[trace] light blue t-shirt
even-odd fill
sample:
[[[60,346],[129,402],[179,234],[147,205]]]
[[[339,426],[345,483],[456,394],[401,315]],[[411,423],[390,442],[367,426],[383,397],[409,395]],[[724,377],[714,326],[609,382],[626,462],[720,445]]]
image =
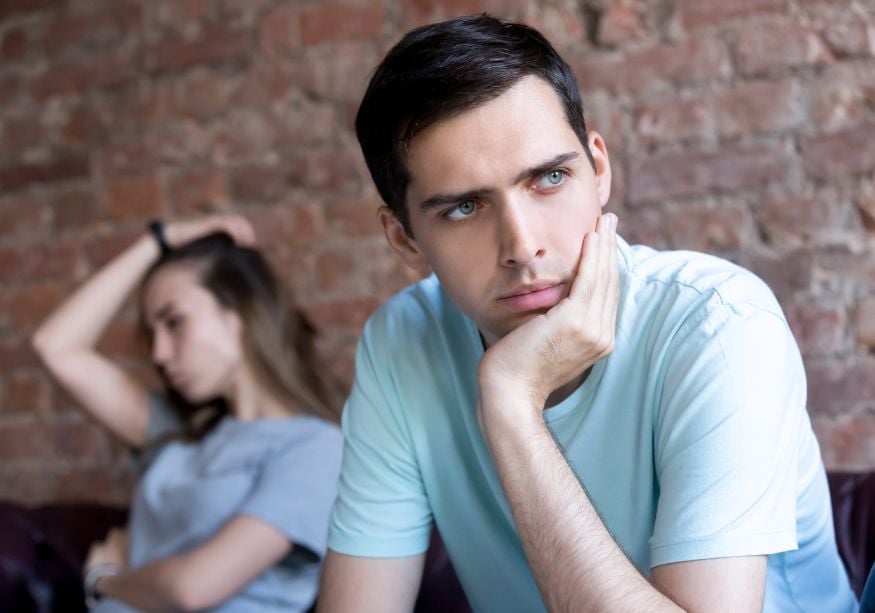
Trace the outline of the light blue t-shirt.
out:
[[[545,411],[547,423],[614,539],[646,577],[654,566],[671,562],[770,553],[763,611],[853,611],[856,602],[836,549],[825,473],[806,409],[806,384],[800,353],[772,292],[754,275],[721,259],[690,252],[660,252],[619,241],[621,293],[615,351],[595,365],[585,382],[563,402]],[[426,551],[433,521],[438,528],[470,602],[476,611],[538,611],[544,608],[476,416],[476,367],[484,352],[477,327],[449,299],[432,276],[402,291],[374,314],[366,326],[357,351],[355,383],[344,412],[345,457],[328,540],[329,548],[349,555],[383,557],[416,555]]]
[[[306,611],[312,604],[318,588],[319,573],[326,549],[328,520],[341,464],[342,438],[339,427],[314,416],[300,415],[287,418],[242,421],[226,416],[200,442],[171,441],[159,447],[138,484],[129,519],[129,567],[134,568],[195,548],[214,536],[226,522],[236,516],[248,516],[263,521],[287,536],[293,544],[292,552],[278,564],[265,571],[227,601],[210,611],[226,613],[254,613]],[[148,438],[153,441],[180,427],[162,396],[152,395]],[[119,613],[132,610],[116,600],[104,599],[92,610],[96,613]]]

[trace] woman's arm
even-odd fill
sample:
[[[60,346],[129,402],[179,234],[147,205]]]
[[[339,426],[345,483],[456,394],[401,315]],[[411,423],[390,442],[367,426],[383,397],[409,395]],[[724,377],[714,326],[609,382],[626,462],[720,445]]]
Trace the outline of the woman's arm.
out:
[[[100,337],[132,292],[138,287],[149,268],[157,260],[160,250],[153,236],[144,233],[135,242],[86,281],[43,322],[32,339],[32,345],[43,363],[61,385],[87,413],[126,443],[139,448],[145,443],[148,421],[148,394],[146,389],[117,364],[97,351],[96,345]],[[226,231],[239,243],[251,243],[254,238],[248,222],[238,216],[212,216],[197,220],[172,223],[165,227],[166,240],[172,248],[212,232]]]
[[[152,237],[144,234],[122,253],[102,268],[81,286],[41,324],[32,339],[33,347],[43,363],[59,383],[86,412],[127,444],[137,447],[144,445],[148,418],[148,394],[146,389],[114,362],[97,351],[96,345],[100,337],[133,290],[137,287],[151,264],[159,257],[159,247]]]
[[[100,577],[93,585],[100,595],[114,598],[138,609],[149,611],[193,611],[213,607],[232,597],[260,574],[283,559],[292,550],[292,544],[284,534],[269,524],[253,517],[239,515],[232,519],[209,541],[186,553],[172,556],[133,570],[123,570],[117,574]],[[123,540],[117,535],[110,535],[106,542],[93,547],[85,566],[85,571],[100,564],[119,564],[127,555],[120,550]]]

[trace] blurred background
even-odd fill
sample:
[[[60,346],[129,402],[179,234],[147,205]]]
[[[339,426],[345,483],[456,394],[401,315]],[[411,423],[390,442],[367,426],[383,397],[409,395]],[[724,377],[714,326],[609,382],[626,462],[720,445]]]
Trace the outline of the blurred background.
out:
[[[875,469],[875,0],[461,0],[291,1],[269,0],[1,0],[0,5],[0,497],[27,503],[82,500],[124,503],[134,479],[127,453],[85,420],[39,367],[27,343],[38,322],[78,283],[132,240],[150,219],[188,216],[208,211],[238,211],[253,221],[262,245],[324,336],[319,349],[346,385],[351,381],[355,340],[367,316],[380,302],[414,279],[387,248],[375,213],[380,204],[355,141],[351,124],[369,74],[385,52],[411,27],[444,18],[484,11],[539,27],[574,67],[582,87],[587,123],[606,138],[616,179],[610,208],[620,216],[620,233],[630,242],[707,251],[740,263],[763,277],[777,294],[801,346],[808,374],[810,411],[828,469]],[[103,348],[154,382],[132,304],[104,338]]]

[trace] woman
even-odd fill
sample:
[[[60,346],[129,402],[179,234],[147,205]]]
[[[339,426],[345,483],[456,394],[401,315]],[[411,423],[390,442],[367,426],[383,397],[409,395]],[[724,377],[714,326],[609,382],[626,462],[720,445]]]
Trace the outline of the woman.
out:
[[[254,239],[252,228],[241,217],[225,216],[163,225],[157,224],[91,278],[51,314],[34,335],[34,347],[49,370],[86,413],[135,450],[146,467],[134,497],[127,531],[112,531],[106,541],[92,546],[84,569],[86,593],[93,611],[160,610],[305,611],[314,599],[341,455],[341,436],[336,425],[335,398],[311,352],[312,330],[300,314],[290,309],[278,283],[262,256],[250,246]],[[142,318],[151,340],[151,357],[167,387],[163,393],[151,393],[119,365],[96,351],[96,342],[129,295],[141,284]]]

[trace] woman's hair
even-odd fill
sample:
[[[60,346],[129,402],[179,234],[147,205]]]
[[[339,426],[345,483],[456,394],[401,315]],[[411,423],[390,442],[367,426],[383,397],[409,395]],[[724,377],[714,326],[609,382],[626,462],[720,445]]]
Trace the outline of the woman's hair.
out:
[[[331,421],[338,421],[340,398],[339,387],[319,362],[314,348],[315,330],[300,310],[294,307],[289,294],[259,251],[238,245],[226,233],[213,233],[166,252],[149,270],[143,283],[144,287],[156,272],[170,265],[190,266],[201,285],[213,294],[220,305],[237,313],[242,322],[243,352],[261,383],[272,392],[302,410]],[[168,386],[168,397],[187,422],[189,436],[200,439],[229,411],[224,399],[214,399],[195,406]]]

